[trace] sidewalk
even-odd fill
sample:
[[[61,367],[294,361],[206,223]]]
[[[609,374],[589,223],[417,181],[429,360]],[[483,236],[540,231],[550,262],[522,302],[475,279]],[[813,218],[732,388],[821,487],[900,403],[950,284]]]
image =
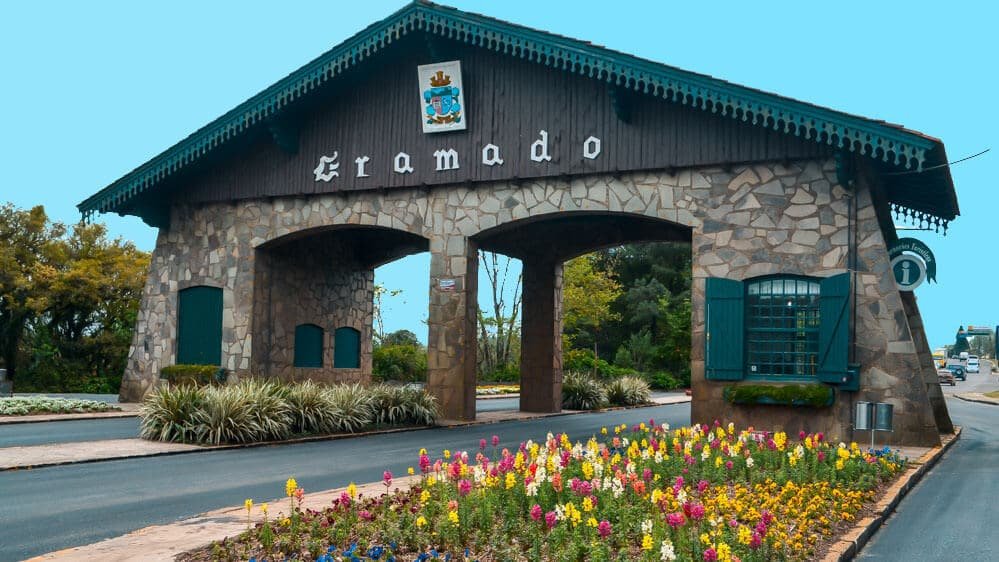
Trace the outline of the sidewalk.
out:
[[[999,406],[999,399],[987,396],[983,393],[964,393],[960,394],[954,394],[953,397],[966,401]]]
[[[435,426],[425,427],[399,428],[359,433],[312,436],[282,441],[232,445],[207,446],[151,441],[135,438],[77,442],[0,448],[0,471],[36,468],[59,465],[142,457],[156,456],[307,442],[346,439],[388,433],[427,430]],[[534,413],[515,410],[480,412],[475,421],[455,421],[443,420],[439,422],[438,427],[453,427],[490,424],[511,421],[580,414],[587,411],[564,410],[558,413]],[[635,408],[641,408],[689,402],[691,397],[678,394],[653,397],[653,404],[642,406],[608,408],[600,411],[611,411]]]

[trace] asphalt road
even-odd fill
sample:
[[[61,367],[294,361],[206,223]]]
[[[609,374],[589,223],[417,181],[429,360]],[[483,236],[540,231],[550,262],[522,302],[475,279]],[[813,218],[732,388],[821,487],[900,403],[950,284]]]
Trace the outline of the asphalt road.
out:
[[[996,517],[995,504],[999,483],[999,407],[967,402],[951,398],[947,400],[953,421],[964,428],[961,438],[944,457],[900,503],[897,509],[858,556],[859,560],[978,561],[999,559],[999,533],[995,533]]]
[[[86,544],[151,525],[183,519],[215,508],[239,505],[247,498],[263,501],[282,496],[285,479],[293,475],[306,492],[344,486],[351,482],[378,481],[384,468],[403,476],[408,466],[415,466],[419,447],[438,452],[443,449],[476,451],[479,439],[499,435],[502,446],[515,446],[526,439],[542,439],[547,431],[566,432],[574,439],[588,438],[604,426],[624,423],[633,424],[651,418],[674,425],[689,424],[689,403],[640,409],[577,415],[468,427],[444,428],[340,440],[60,466],[22,471],[0,472],[0,561],[17,560],[67,547]]]
[[[134,438],[138,436],[139,420],[135,417],[128,418],[111,418],[16,424],[0,424],[0,447],[23,446],[46,444],[114,439]]]
[[[995,390],[999,390],[999,370],[994,375],[992,372],[992,360],[981,360],[980,373],[966,373],[967,380],[962,381],[958,380],[954,386],[946,385],[941,385],[942,391],[946,394],[964,393],[973,392],[990,392]]]

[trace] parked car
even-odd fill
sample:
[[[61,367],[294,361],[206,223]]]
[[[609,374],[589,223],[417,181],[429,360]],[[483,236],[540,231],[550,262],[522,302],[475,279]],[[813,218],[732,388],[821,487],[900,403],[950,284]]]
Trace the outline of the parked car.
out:
[[[945,384],[949,384],[952,386],[956,386],[956,380],[954,375],[949,368],[937,369],[938,381],[941,385]]]
[[[951,364],[946,367],[953,375],[955,379],[963,381],[966,380],[966,370],[964,366],[959,364]]]
[[[979,373],[980,368],[980,364],[978,356],[969,356],[967,363],[967,372],[972,373]]]

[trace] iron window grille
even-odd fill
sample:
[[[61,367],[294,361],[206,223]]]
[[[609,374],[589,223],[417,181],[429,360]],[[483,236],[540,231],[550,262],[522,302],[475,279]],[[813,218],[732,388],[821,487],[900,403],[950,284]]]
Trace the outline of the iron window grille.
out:
[[[751,281],[746,284],[745,310],[746,318],[746,364],[748,377],[813,378],[817,374],[820,316],[820,282],[809,278],[782,276]]]

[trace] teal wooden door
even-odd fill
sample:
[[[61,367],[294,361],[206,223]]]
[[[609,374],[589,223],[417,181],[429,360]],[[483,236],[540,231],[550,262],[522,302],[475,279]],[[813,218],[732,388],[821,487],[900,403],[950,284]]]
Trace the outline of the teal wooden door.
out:
[[[342,327],[335,330],[334,335],[334,368],[360,368],[360,331],[349,327]]]
[[[221,365],[222,325],[222,289],[212,287],[199,286],[181,290],[178,295],[177,352],[176,364]]]

